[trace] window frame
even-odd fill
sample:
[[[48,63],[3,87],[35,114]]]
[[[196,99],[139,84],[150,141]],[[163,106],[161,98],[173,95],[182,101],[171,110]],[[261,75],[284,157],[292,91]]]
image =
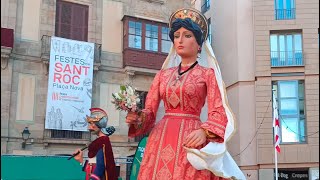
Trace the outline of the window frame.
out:
[[[161,28],[157,25],[152,24],[148,23],[146,23],[145,26],[145,38],[144,36],[145,44],[145,49],[146,51],[159,52],[159,43],[160,45],[159,39],[159,35],[163,33],[161,32],[160,34],[159,31],[160,28],[162,32],[162,28]],[[156,50],[153,46],[154,40],[156,43]],[[156,36],[153,36],[153,33],[156,33]],[[150,27],[150,31],[148,30],[148,26]],[[147,41],[149,38],[149,43],[147,43]],[[146,32],[149,32],[149,35],[147,35],[148,33]],[[156,28],[156,32],[155,30]]]
[[[171,28],[162,26],[161,29],[161,52],[164,53],[168,53],[170,52],[171,44],[171,40],[169,36],[170,29]],[[164,48],[163,48],[165,44],[164,42],[169,42],[168,52],[164,51]],[[166,33],[163,32],[164,28],[166,29]],[[163,37],[164,33],[167,37],[165,38]]]
[[[162,49],[162,27],[169,28],[167,23],[164,23],[156,21],[144,19],[139,18],[130,16],[124,16],[124,20],[126,17],[126,20],[124,22],[124,32],[123,36],[124,40],[126,43],[124,43],[124,49],[128,48],[129,49],[140,51],[148,51],[146,52],[161,54],[166,55],[170,52],[163,52]],[[129,23],[131,22],[135,22],[141,23],[142,27],[141,38],[142,45],[141,43],[141,48],[134,48],[129,46],[130,42],[129,37]],[[146,47],[146,37],[147,39],[146,32],[146,26],[147,24],[155,26],[157,26],[158,33],[157,34],[157,43],[158,49],[157,51],[147,50]],[[167,38],[171,41],[169,37]]]
[[[142,39],[142,24],[141,22],[129,21],[128,22],[128,47],[131,48],[138,49],[142,49],[142,43],[143,45],[142,41],[143,37]],[[131,47],[130,44],[130,36],[134,36],[135,37],[139,36],[140,38],[140,48],[136,47]],[[134,24],[134,31],[136,32],[132,33],[130,31],[130,22],[133,22]],[[141,27],[140,32],[141,30],[140,35],[137,35],[137,23],[141,24],[140,25],[140,29]]]
[[[275,97],[277,102],[279,119],[280,125],[280,144],[305,144],[307,143],[307,139],[306,135],[307,131],[306,121],[306,117],[305,88],[305,81],[303,80],[275,80],[277,81],[272,81],[272,89],[276,89]],[[298,124],[298,132],[295,132],[289,128],[289,131],[293,131],[293,133],[297,135],[298,141],[296,142],[283,142],[283,130],[282,132],[283,126],[289,126],[285,123],[283,123],[283,120],[287,118],[295,118],[298,120],[296,120]],[[281,101],[287,99],[295,99],[296,101],[297,113],[296,115],[292,114],[284,114],[284,116],[281,112]],[[280,97],[280,84],[283,83],[289,83],[287,82],[291,82],[295,83],[295,88],[297,96],[295,97]],[[303,114],[300,114],[300,104],[301,100],[304,103],[303,108]],[[301,95],[299,94],[299,90],[301,83],[303,86],[303,91]],[[301,127],[301,121],[303,121],[303,127]],[[304,134],[301,133],[302,129],[304,132]]]
[[[290,31],[271,31],[269,36],[270,50],[270,61],[271,67],[280,67],[299,66],[305,66],[305,63],[303,53],[303,48],[304,50],[303,43],[303,35],[301,30],[294,30]],[[288,41],[288,36],[292,36],[292,54],[291,52],[292,63],[290,66],[289,62],[289,58]],[[298,45],[301,47],[301,50],[297,50],[296,45],[296,41],[295,37],[296,35],[300,35],[300,42],[302,42]],[[272,40],[271,38],[275,36],[277,39],[277,44],[276,42],[277,50],[273,52],[273,45]],[[284,46],[285,50],[280,52],[281,48],[280,36],[284,36]],[[273,65],[273,58],[275,58],[272,54],[276,53],[277,62]],[[281,61],[282,54],[280,53],[284,53],[284,59],[285,63],[281,65],[280,61]],[[297,59],[299,58],[295,55],[301,52],[301,56],[300,63],[298,63]]]
[[[61,130],[52,129],[50,130],[51,132],[51,136],[50,136],[51,138],[68,139],[83,139],[83,132],[81,131],[77,131]]]
[[[87,42],[88,41],[89,21],[89,7],[90,6],[77,3],[60,0],[57,0],[56,3],[55,27],[55,36],[69,39]],[[69,15],[67,14],[63,14],[67,12],[66,11],[62,11],[63,7],[69,7],[71,12],[70,13],[70,23],[68,24],[62,21],[64,15]],[[70,26],[70,30],[68,35],[64,34],[63,35],[63,31],[65,33],[65,31],[62,26],[63,25]],[[77,19],[79,21],[83,20],[83,24],[79,25],[73,18],[75,15],[81,19]],[[75,30],[79,30],[83,33],[80,33],[81,37],[75,33],[74,34]],[[78,13],[81,11],[83,14],[82,20],[79,16]]]
[[[287,1],[288,0],[274,0],[274,6],[275,16],[275,20],[291,20],[296,19],[296,1],[294,0],[290,0],[290,8],[288,8]],[[282,2],[282,8],[279,7],[280,1]],[[288,12],[290,12],[290,16],[287,15]],[[282,16],[278,15],[282,13]]]

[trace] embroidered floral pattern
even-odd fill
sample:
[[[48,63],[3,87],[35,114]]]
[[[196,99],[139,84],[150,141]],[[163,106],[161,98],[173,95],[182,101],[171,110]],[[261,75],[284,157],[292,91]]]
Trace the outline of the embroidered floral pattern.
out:
[[[146,103],[146,109],[142,111],[145,113],[145,120],[141,129],[136,129],[130,126],[129,133],[130,136],[138,135],[153,129],[150,133],[139,173],[139,180],[178,180],[182,179],[187,180],[202,179],[217,180],[224,179],[215,176],[210,171],[204,170],[199,171],[192,167],[186,157],[186,152],[182,145],[186,136],[196,129],[203,128],[217,135],[217,138],[210,139],[219,142],[223,142],[224,133],[227,120],[225,112],[222,103],[220,94],[213,70],[196,65],[193,69],[182,75],[180,79],[176,82],[177,72],[177,67],[162,70],[157,74],[149,91]],[[161,99],[163,100],[167,115],[155,125],[155,116]],[[198,117],[207,97],[208,103],[208,120],[203,124]],[[194,116],[177,116],[173,114],[191,114]]]

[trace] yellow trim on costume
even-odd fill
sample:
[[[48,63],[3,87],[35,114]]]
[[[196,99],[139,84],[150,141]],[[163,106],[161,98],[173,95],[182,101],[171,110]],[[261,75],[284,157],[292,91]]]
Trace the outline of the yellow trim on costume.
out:
[[[105,170],[105,174],[106,180],[108,180],[108,173],[106,169],[107,168],[106,163],[105,149],[105,144],[103,144],[103,147],[104,159]]]
[[[216,135],[210,131],[206,129],[202,128],[200,129],[203,129],[205,133],[207,138],[211,139],[216,137]]]

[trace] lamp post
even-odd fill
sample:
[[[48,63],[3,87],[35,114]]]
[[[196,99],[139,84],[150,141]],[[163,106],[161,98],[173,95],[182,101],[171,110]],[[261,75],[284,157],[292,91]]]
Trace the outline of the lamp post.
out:
[[[22,149],[25,149],[26,145],[26,141],[28,140],[31,133],[29,132],[28,127],[25,127],[22,133],[23,142],[22,143]]]

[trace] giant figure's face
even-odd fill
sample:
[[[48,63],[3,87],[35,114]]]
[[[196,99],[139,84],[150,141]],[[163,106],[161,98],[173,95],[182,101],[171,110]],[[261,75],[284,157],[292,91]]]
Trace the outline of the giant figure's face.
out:
[[[199,46],[193,33],[185,28],[183,27],[182,27],[175,32],[174,33],[174,46],[177,53],[177,54],[183,58],[190,57],[196,57],[198,53]]]
[[[99,129],[98,126],[93,122],[91,122],[90,124],[89,122],[88,129],[92,134],[97,135],[98,135],[100,131],[100,127]]]

